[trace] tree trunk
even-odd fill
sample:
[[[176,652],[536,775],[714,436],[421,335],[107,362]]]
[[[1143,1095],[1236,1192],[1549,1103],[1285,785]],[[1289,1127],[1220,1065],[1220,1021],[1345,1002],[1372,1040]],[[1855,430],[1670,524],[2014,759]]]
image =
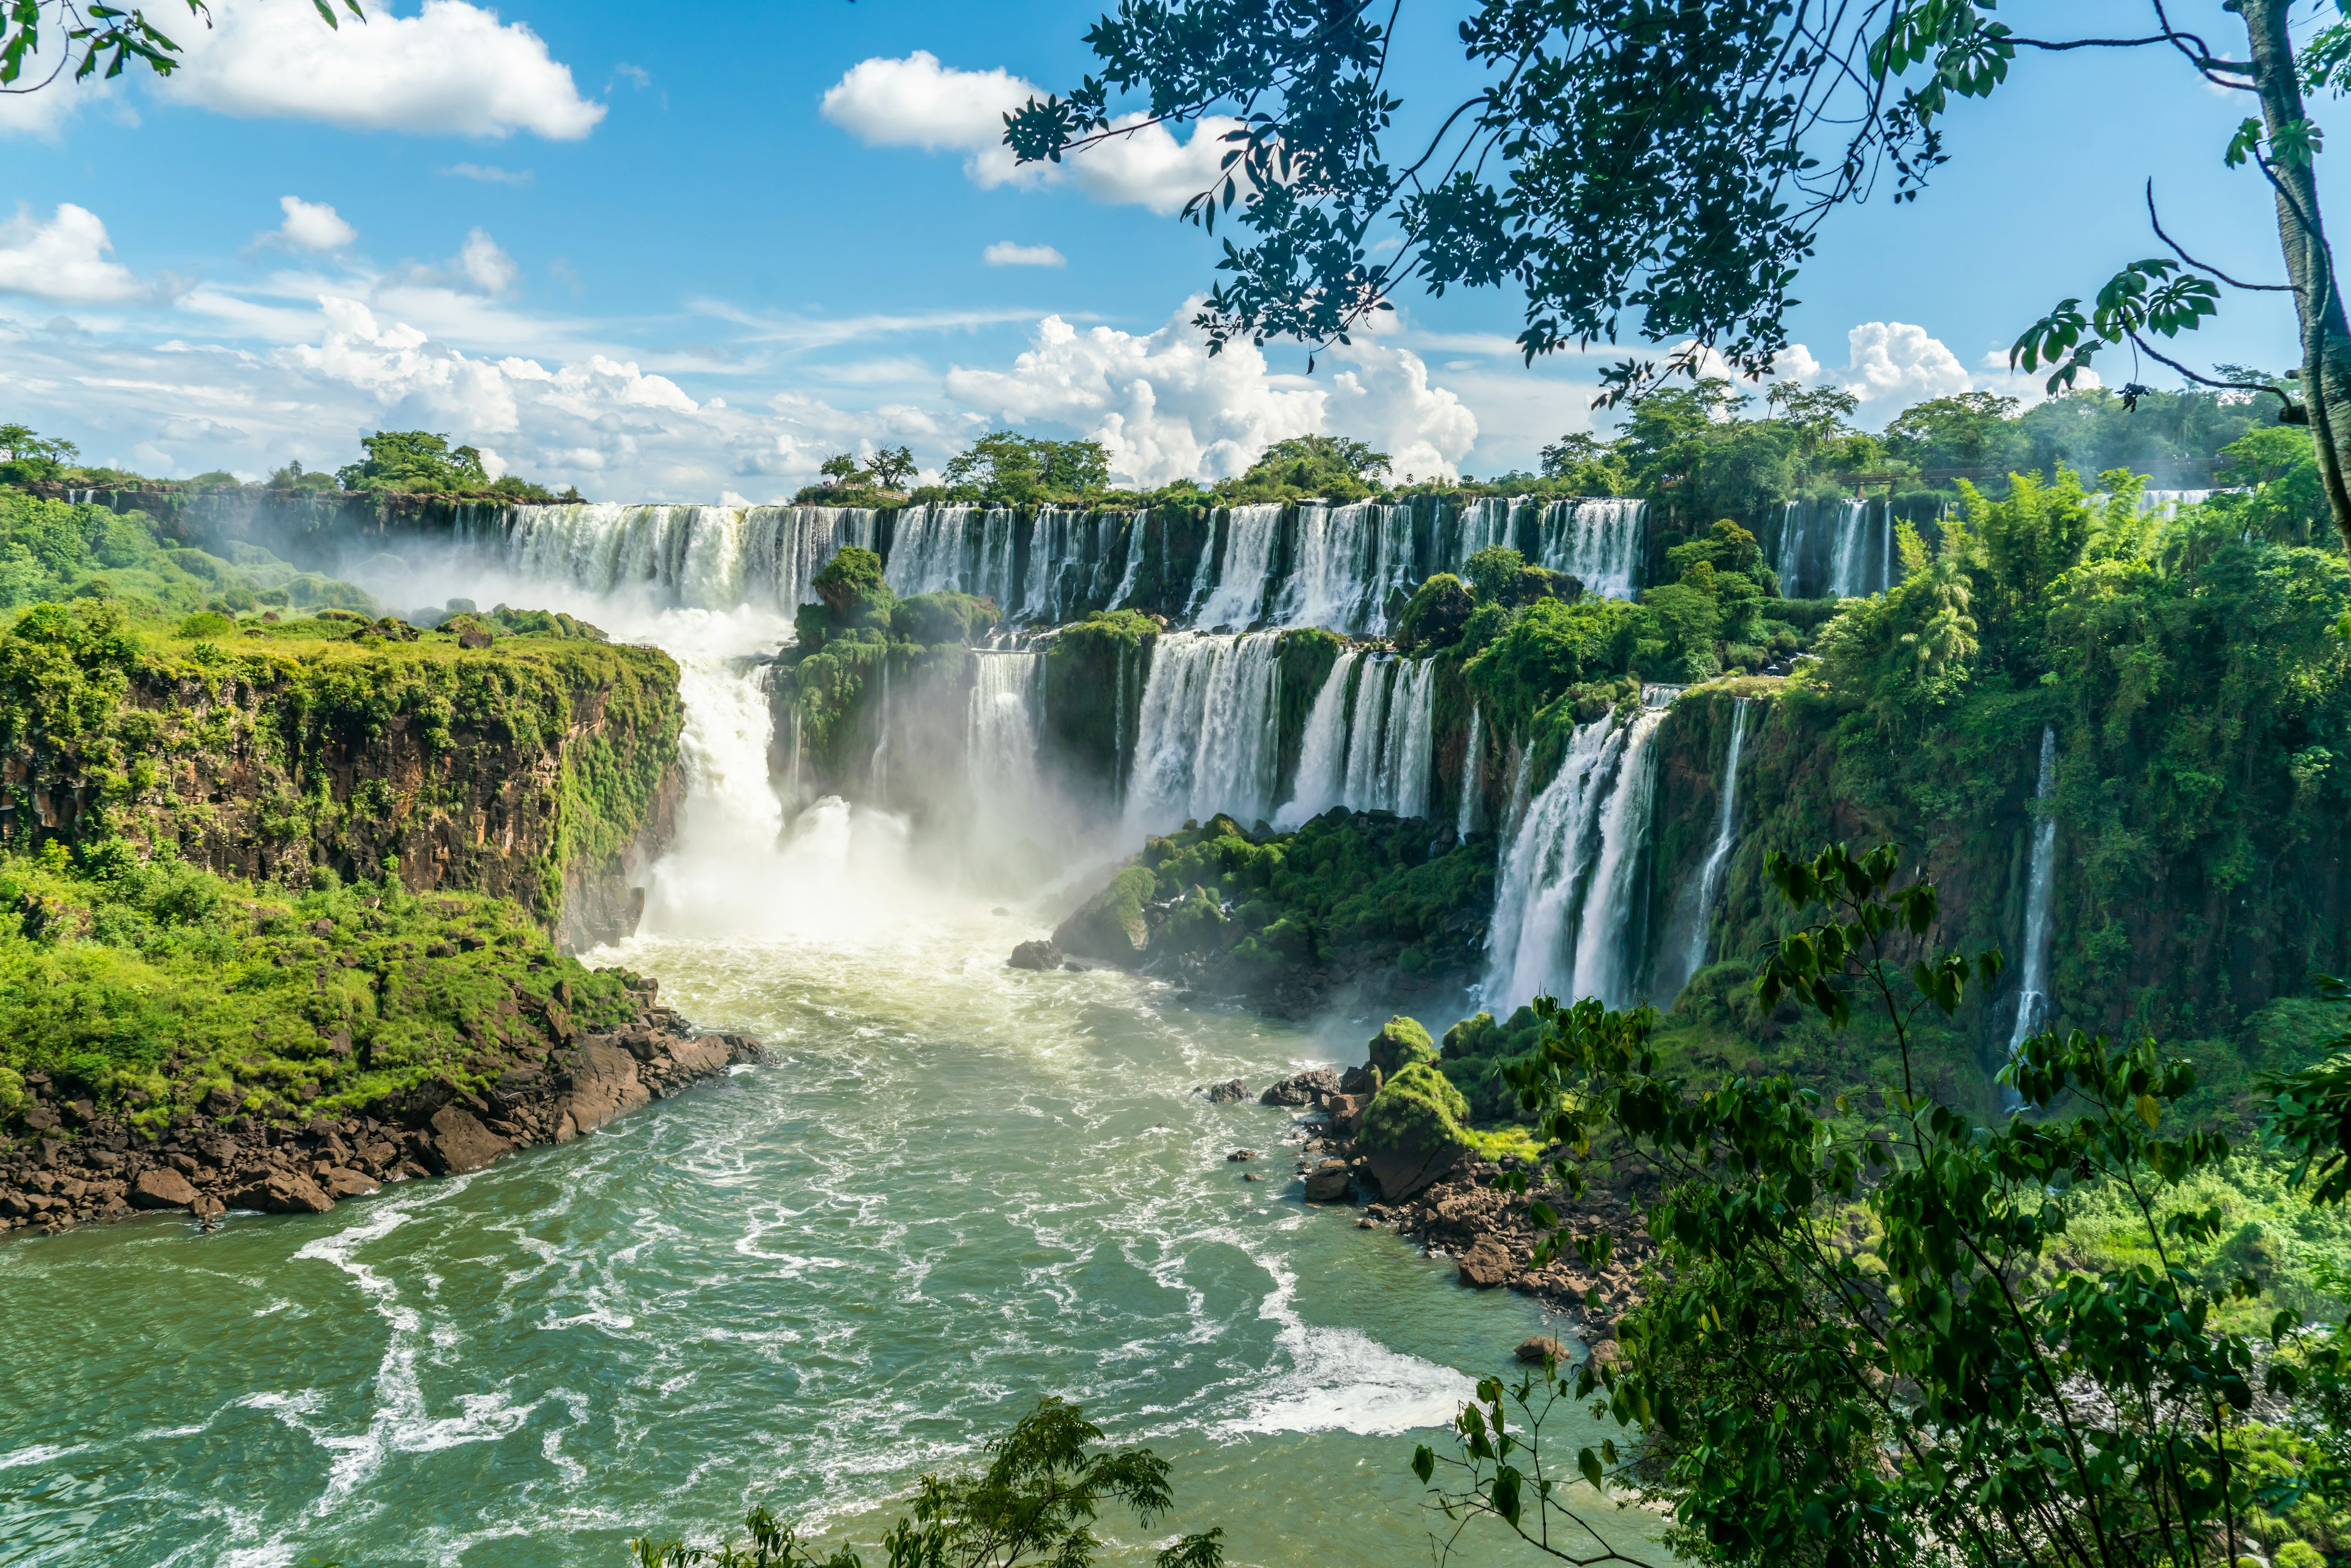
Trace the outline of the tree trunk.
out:
[[[2303,352],[2302,386],[2329,508],[2338,531],[2351,549],[2351,489],[2346,489],[2346,470],[2351,467],[2351,330],[2322,225],[2313,169],[2308,162],[2291,162],[2274,154],[2281,133],[2288,125],[2306,119],[2288,26],[2289,0],[2241,0],[2270,148],[2267,168],[2273,182],[2283,256],[2296,305]]]

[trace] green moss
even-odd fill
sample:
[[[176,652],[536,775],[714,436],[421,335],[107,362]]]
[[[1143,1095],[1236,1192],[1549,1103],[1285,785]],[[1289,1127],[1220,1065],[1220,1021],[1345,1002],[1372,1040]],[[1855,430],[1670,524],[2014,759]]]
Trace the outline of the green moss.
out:
[[[1294,787],[1307,722],[1311,709],[1344,645],[1342,638],[1326,631],[1310,628],[1284,632],[1278,640],[1276,656],[1278,668],[1276,727],[1277,763],[1275,800],[1284,799]]]
[[[1368,1063],[1379,1069],[1384,1081],[1393,1081],[1405,1067],[1417,1063],[1435,1063],[1439,1054],[1426,1029],[1415,1019],[1396,1014],[1366,1044]]]
[[[166,858],[147,863],[116,852],[77,869],[59,855],[0,860],[0,1119],[24,1108],[24,1076],[44,1072],[68,1092],[145,1125],[187,1120],[201,1113],[278,1117],[343,1114],[435,1077],[484,1090],[514,1058],[502,1035],[526,1049],[538,1040],[534,1021],[558,1016],[581,1030],[620,1027],[635,1014],[625,973],[593,973],[557,953],[527,911],[510,903],[467,894],[410,895],[394,878],[298,894],[225,878]]]
[[[1475,1155],[1479,1146],[1468,1127],[1471,1113],[1467,1101],[1431,1061],[1415,1061],[1383,1085],[1364,1111],[1357,1141],[1365,1153],[1416,1159],[1447,1147]]]
[[[925,645],[967,645],[982,640],[1001,618],[993,601],[951,591],[910,596],[899,601],[891,614],[890,630],[893,639]]]

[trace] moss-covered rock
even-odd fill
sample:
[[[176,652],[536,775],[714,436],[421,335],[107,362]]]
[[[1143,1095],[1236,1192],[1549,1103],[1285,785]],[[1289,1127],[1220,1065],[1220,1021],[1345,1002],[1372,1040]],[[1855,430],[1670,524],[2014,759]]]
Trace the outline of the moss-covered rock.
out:
[[[1368,1064],[1379,1069],[1384,1080],[1395,1081],[1405,1067],[1417,1063],[1435,1063],[1440,1055],[1426,1029],[1415,1019],[1396,1014],[1367,1041]]]
[[[994,600],[953,591],[941,591],[910,596],[897,602],[890,617],[890,634],[895,640],[925,645],[967,645],[982,641],[1001,619]]]
[[[1365,1156],[1386,1200],[1402,1200],[1475,1157],[1478,1146],[1468,1126],[1471,1112],[1467,1101],[1431,1061],[1414,1061],[1386,1081],[1364,1112],[1356,1146]]]
[[[1153,932],[1148,915],[1159,881],[1148,867],[1130,864],[1113,876],[1107,886],[1054,930],[1053,942],[1061,950],[1131,967],[1141,964],[1150,954]]]

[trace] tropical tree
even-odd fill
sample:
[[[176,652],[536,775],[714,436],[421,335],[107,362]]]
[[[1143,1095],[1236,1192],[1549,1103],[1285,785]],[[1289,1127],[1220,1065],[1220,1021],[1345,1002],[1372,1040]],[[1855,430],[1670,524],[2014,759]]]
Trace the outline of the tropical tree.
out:
[[[0,423],[0,482],[21,484],[36,481],[55,481],[78,452],[75,444],[60,438],[44,438],[25,424]]]
[[[893,448],[883,447],[876,451],[869,465],[873,483],[884,490],[900,490],[917,474],[917,465],[909,448],[903,445]]]
[[[1813,917],[1769,949],[1755,978],[1758,1008],[1811,1009],[1838,1030],[1864,1017],[1892,1039],[1896,1071],[1874,1096],[1823,1103],[1783,1073],[1697,1085],[1668,1071],[1651,1044],[1652,1013],[1540,1001],[1542,1043],[1511,1077],[1543,1134],[1567,1149],[1558,1173],[1573,1196],[1595,1157],[1646,1171],[1646,1225],[1662,1255],[1643,1302],[1617,1320],[1614,1360],[1486,1381],[1458,1416],[1453,1453],[1420,1448],[1413,1465],[1461,1529],[1494,1521],[1555,1557],[1591,1563],[1614,1554],[1575,1512],[1567,1484],[1627,1485],[1673,1508],[1672,1546],[1705,1563],[1997,1568],[2225,1568],[2242,1554],[2257,1478],[2239,1460],[2257,1394],[2294,1396],[2304,1375],[2271,1350],[2297,1325],[2290,1310],[2252,1333],[2228,1325],[2231,1306],[2259,1293],[2251,1279],[2211,1282],[2186,1266],[2184,1250],[2220,1233],[2222,1210],[2182,1205],[2176,1190],[2230,1157],[2225,1137],[2177,1124],[2196,1073],[2155,1046],[2050,1033],[2025,1041],[2000,1074],[2022,1113],[1986,1127],[1935,1100],[1915,1052],[1918,1017],[1957,1013],[1967,990],[2001,974],[1999,955],[1936,952],[1937,895],[1923,880],[1897,885],[1902,855],[1890,844],[1857,856],[1836,845],[1804,862],[1767,855],[1766,874],[1790,907]],[[2351,1131],[2351,1057],[2340,1056],[2278,1084],[2272,1136],[2304,1159],[2317,1201],[2343,1200]],[[2067,1189],[2095,1184],[2123,1198],[2136,1257],[2104,1262],[2067,1244]],[[1638,1439],[1545,1454],[1542,1423],[1559,1399],[1589,1400]],[[1537,1264],[1570,1245],[1596,1270],[1614,1249],[1607,1232],[1575,1235],[1547,1202],[1534,1201],[1533,1222],[1552,1234]]]
[[[1628,358],[1603,372],[1604,402],[1698,370],[1709,353],[1750,377],[1771,372],[1786,346],[1791,291],[1832,213],[1876,191],[1909,202],[1949,156],[1942,129],[1957,100],[1996,94],[2019,57],[2153,48],[2178,60],[2183,93],[2243,94],[2248,112],[2225,152],[2273,193],[2285,282],[2239,281],[2199,261],[2162,227],[2150,183],[2149,225],[2166,253],[2125,266],[2087,306],[2069,297],[2019,337],[2011,361],[2070,386],[2101,350],[2125,345],[2194,382],[2276,397],[2279,420],[2312,427],[2334,523],[2351,540],[2351,335],[2325,236],[2314,166],[2320,141],[2304,95],[2351,88],[2351,20],[2323,28],[2297,56],[2288,31],[2288,0],[2231,0],[2245,30],[2241,57],[2173,21],[2161,0],[2132,36],[2030,36],[1995,18],[1989,0],[1477,0],[1458,31],[1477,86],[1432,117],[1435,133],[1405,151],[1387,145],[1404,105],[1389,71],[1401,0],[1131,0],[1085,35],[1101,68],[1070,93],[1030,101],[1008,119],[1005,141],[1021,161],[1050,160],[1145,128],[1218,114],[1234,120],[1218,177],[1183,209],[1191,222],[1238,225],[1196,321],[1212,346],[1288,336],[1318,345],[1348,340],[1403,287],[1516,287],[1527,299],[1519,342],[1526,357],[1632,339],[1676,346],[1661,360]],[[2198,371],[2157,346],[2210,319],[2225,288],[2290,294],[2303,334],[2296,383]]]
[[[0,93],[26,93],[52,85],[70,67],[76,82],[100,72],[111,79],[134,61],[164,77],[179,67],[180,46],[139,9],[127,10],[81,0],[11,0],[0,12]],[[32,81],[22,80],[26,65],[40,53],[44,37],[61,39],[64,46],[48,73]],[[310,0],[319,17],[331,28],[339,27],[340,18],[333,0]],[[210,26],[209,9],[205,0],[185,0],[192,22]],[[339,0],[343,12],[357,21],[366,21],[360,0]]]

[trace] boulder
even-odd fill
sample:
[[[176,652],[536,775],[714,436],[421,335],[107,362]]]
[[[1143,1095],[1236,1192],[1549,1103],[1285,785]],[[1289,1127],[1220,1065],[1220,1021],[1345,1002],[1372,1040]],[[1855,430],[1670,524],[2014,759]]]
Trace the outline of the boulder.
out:
[[[1227,1157],[1228,1162],[1234,1162],[1252,1160],[1258,1157],[1258,1151],[1246,1148],[1238,1148],[1229,1153]]]
[[[133,1178],[129,1190],[129,1200],[134,1207],[144,1209],[184,1208],[192,1207],[199,1197],[196,1191],[181,1172],[168,1166],[141,1171]]]
[[[471,651],[486,650],[492,646],[494,639],[492,634],[480,622],[469,621],[456,632],[459,648]]]
[[[507,1152],[512,1145],[489,1131],[471,1111],[454,1103],[444,1106],[434,1113],[423,1134],[422,1154],[429,1167],[443,1175],[457,1175],[483,1168]]]
[[[303,1213],[323,1214],[331,1211],[334,1201],[308,1177],[294,1172],[272,1169],[249,1181],[227,1196],[227,1206],[275,1214]]]
[[[1271,1085],[1259,1096],[1259,1104],[1301,1109],[1318,1105],[1328,1096],[1339,1092],[1342,1080],[1335,1069],[1324,1067],[1300,1073]]]
[[[1304,1198],[1311,1202],[1335,1202],[1346,1200],[1352,1181],[1349,1167],[1342,1161],[1332,1160],[1323,1163],[1305,1177]]]
[[[1376,1093],[1382,1085],[1383,1076],[1378,1068],[1365,1064],[1347,1070],[1339,1085],[1339,1092],[1367,1097]]]
[[[1355,1135],[1360,1127],[1363,1113],[1374,1096],[1369,1093],[1348,1093],[1331,1096],[1324,1101],[1324,1107],[1331,1119],[1332,1132],[1343,1137]]]
[[[1508,1250],[1492,1237],[1484,1237],[1476,1241],[1458,1260],[1458,1276],[1462,1282],[1477,1289],[1493,1289],[1505,1284],[1516,1271],[1516,1265]]]
[[[1134,864],[1120,871],[1101,892],[1059,925],[1052,935],[1052,945],[1063,952],[1087,956],[1129,968],[1138,966],[1148,954],[1152,933],[1146,912],[1158,889],[1156,876],[1148,868]]]
[[[1248,1098],[1244,1082],[1237,1078],[1221,1082],[1204,1086],[1199,1091],[1211,1103],[1221,1104],[1237,1103]]]
[[[340,1166],[329,1168],[319,1179],[319,1184],[329,1196],[339,1201],[370,1195],[379,1190],[379,1184],[372,1178],[358,1171]]]
[[[1439,1051],[1426,1028],[1411,1018],[1396,1014],[1367,1043],[1368,1065],[1377,1069],[1384,1080],[1393,1080],[1406,1066],[1417,1062],[1434,1063],[1439,1061]]]
[[[702,1036],[671,1040],[669,1046],[671,1059],[687,1074],[696,1077],[707,1076],[723,1071],[730,1062],[732,1053],[726,1040],[717,1036]]]
[[[1467,1102],[1433,1064],[1415,1061],[1393,1077],[1362,1112],[1358,1145],[1386,1202],[1394,1203],[1407,1198],[1475,1158],[1475,1149],[1466,1127],[1470,1114]]]
[[[607,1043],[593,1041],[581,1044],[570,1056],[570,1089],[558,1100],[549,1116],[559,1143],[601,1126],[649,1103],[652,1097],[639,1077],[637,1061],[628,1051]]]
[[[195,1218],[207,1222],[218,1219],[225,1211],[225,1205],[219,1197],[210,1195],[199,1195],[190,1206]]]
[[[1555,1337],[1540,1335],[1528,1337],[1519,1344],[1515,1352],[1516,1359],[1524,1364],[1539,1364],[1547,1361],[1555,1365],[1566,1365],[1571,1358],[1566,1346]]]
[[[1062,962],[1061,954],[1050,939],[1041,939],[1023,942],[1016,946],[1008,961],[1008,967],[1035,972],[1050,971],[1059,968]]]

